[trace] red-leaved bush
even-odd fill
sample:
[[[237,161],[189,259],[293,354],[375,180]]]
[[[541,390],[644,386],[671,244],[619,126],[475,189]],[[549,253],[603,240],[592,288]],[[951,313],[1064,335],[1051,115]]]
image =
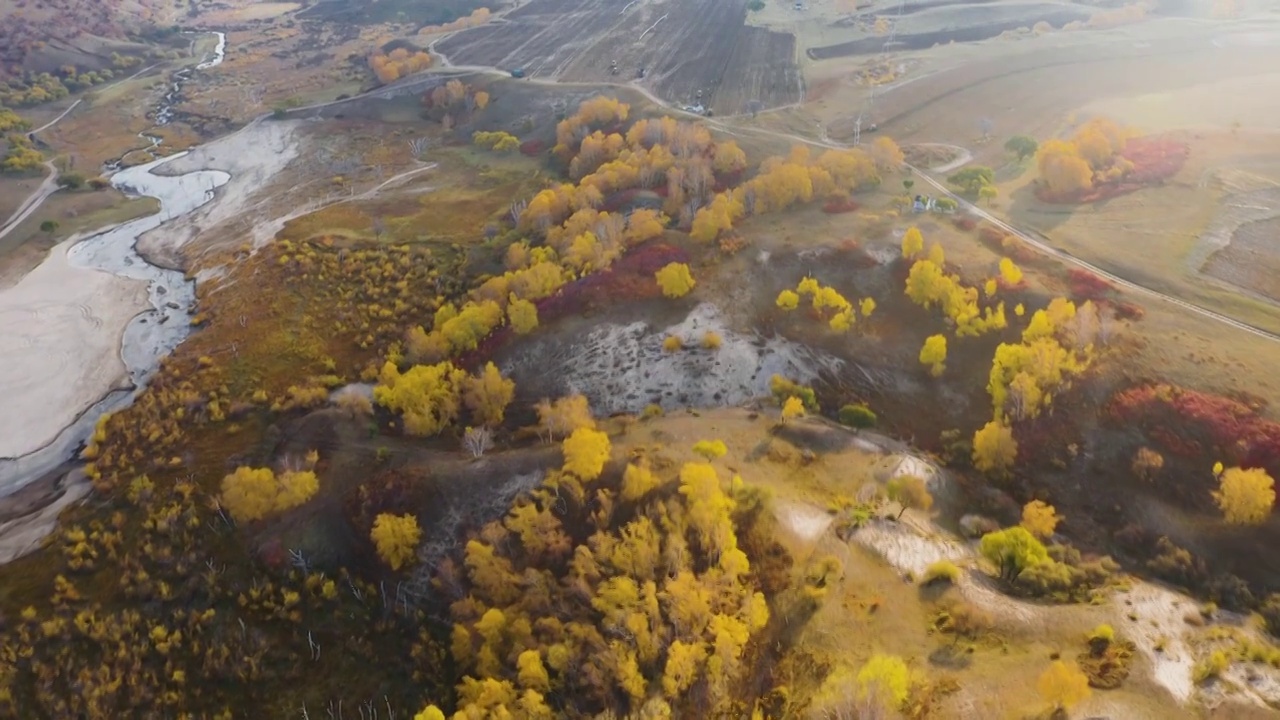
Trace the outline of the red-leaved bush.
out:
[[[1227,464],[1236,464],[1246,467],[1263,467],[1274,474],[1280,467],[1280,424],[1259,416],[1257,406],[1223,396],[1181,388],[1170,384],[1148,384],[1114,394],[1107,412],[1117,422],[1138,426],[1154,441],[1173,454],[1191,458],[1202,457],[1209,463],[1220,460]]]

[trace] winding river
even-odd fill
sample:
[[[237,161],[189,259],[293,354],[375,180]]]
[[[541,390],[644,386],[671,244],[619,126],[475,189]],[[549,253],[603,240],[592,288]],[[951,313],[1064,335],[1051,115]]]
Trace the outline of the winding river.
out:
[[[50,443],[34,452],[15,459],[0,460],[0,498],[10,494],[65,463],[91,434],[99,416],[126,406],[143,387],[162,357],[173,351],[189,334],[191,313],[195,304],[195,283],[186,279],[183,273],[150,264],[135,250],[140,236],[215,199],[215,189],[229,181],[231,176],[223,171],[203,170],[172,177],[154,174],[152,170],[187,154],[184,152],[116,172],[111,178],[112,185],[128,195],[152,197],[160,201],[159,213],[122,224],[83,240],[66,251],[69,265],[147,282],[151,308],[134,317],[124,329],[120,352],[134,388],[112,391],[92,406]],[[156,124],[161,125],[172,119],[172,105],[177,101],[182,82],[190,78],[192,70],[183,70],[175,75],[174,84],[155,113]],[[226,36],[220,32],[213,57],[195,66],[196,71],[215,67],[224,60]]]

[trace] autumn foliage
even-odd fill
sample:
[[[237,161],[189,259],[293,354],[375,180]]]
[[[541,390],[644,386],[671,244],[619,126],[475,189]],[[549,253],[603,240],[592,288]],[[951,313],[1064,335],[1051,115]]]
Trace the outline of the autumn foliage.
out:
[[[551,472],[543,484],[465,545],[465,577],[452,595],[450,653],[464,676],[457,688],[457,708],[469,716],[552,717],[551,706],[573,715],[627,714],[656,699],[680,715],[696,696],[706,713],[738,715],[747,700],[732,691],[749,666],[749,643],[768,623],[770,604],[754,584],[752,561],[739,545],[737,518],[759,512],[737,480],[728,485],[708,463],[685,463],[675,475],[657,473],[642,459],[627,467],[620,489],[617,475],[600,474],[610,445],[604,433],[580,427],[565,443],[565,469]],[[626,503],[612,500],[619,489]]]
[[[1132,130],[1121,127],[1108,119],[1096,118],[1085,123],[1068,139],[1050,139],[1041,144],[1036,154],[1037,165],[1043,185],[1041,194],[1046,200],[1092,201],[1130,191],[1142,186],[1164,181],[1177,173],[1185,162],[1188,149],[1185,145],[1167,138],[1137,138]]]
[[[392,50],[389,54],[378,51],[369,56],[368,61],[370,68],[381,83],[386,84],[420,71],[430,68],[433,62],[431,55],[423,50],[412,51],[406,48],[402,47]]]
[[[220,502],[237,520],[246,521],[260,520],[268,516],[297,506],[307,501],[318,491],[319,485],[315,473],[311,471],[287,471],[278,475],[269,468],[241,467],[223,479]]]

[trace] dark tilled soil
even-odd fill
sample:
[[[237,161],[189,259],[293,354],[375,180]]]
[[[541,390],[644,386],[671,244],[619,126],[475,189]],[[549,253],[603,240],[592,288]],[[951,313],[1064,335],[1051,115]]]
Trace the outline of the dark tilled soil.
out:
[[[1089,13],[1075,8],[1067,8],[1060,10],[1050,10],[1036,17],[1024,17],[976,24],[966,27],[934,32],[907,34],[897,34],[892,44],[886,46],[886,38],[875,36],[839,44],[807,49],[809,58],[820,60],[849,56],[876,54],[886,51],[918,50],[952,42],[976,42],[996,37],[1007,31],[1030,26],[1042,21],[1056,27],[1087,18]]]

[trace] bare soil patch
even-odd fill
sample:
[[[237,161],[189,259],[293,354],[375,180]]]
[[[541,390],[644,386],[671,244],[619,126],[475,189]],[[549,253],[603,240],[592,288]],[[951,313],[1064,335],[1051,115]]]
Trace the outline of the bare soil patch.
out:
[[[922,8],[900,21],[900,27],[891,44],[887,44],[887,38],[877,35],[833,45],[809,48],[805,53],[813,60],[824,60],[841,57],[882,53],[887,49],[891,51],[906,51],[926,49],[938,44],[975,42],[997,37],[1007,31],[1028,27],[1044,21],[1057,28],[1070,22],[1087,20],[1091,13],[1086,8],[1056,3],[1030,3],[1026,4],[984,3],[975,4],[956,3],[953,7]],[[913,31],[913,25],[922,29]]]
[[[1206,274],[1257,293],[1275,301],[1280,301],[1280,252],[1276,241],[1280,234],[1280,215],[1242,224],[1232,233],[1229,245],[1213,254],[1203,269]],[[1276,212],[1280,212],[1280,205],[1271,205]]]

